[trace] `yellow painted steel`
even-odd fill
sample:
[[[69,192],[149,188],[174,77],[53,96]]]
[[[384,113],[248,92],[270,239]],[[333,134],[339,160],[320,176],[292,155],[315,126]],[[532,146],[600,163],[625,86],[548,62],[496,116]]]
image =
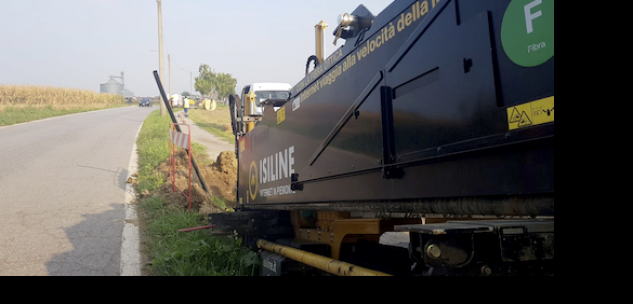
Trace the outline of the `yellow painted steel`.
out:
[[[326,52],[325,47],[325,30],[326,30],[328,26],[326,22],[322,20],[315,27],[315,39],[316,53],[315,53],[318,59],[319,63],[322,63],[326,55],[325,52]]]
[[[364,268],[348,263],[332,259],[304,251],[280,245],[261,239],[257,243],[258,247],[296,261],[316,268],[327,272],[334,275],[343,276],[390,276],[390,275],[380,272]]]
[[[255,100],[256,96],[252,90],[246,97],[245,104],[245,111],[244,109],[245,116],[250,116],[255,106]],[[248,133],[254,129],[255,127],[255,122],[247,122],[246,124],[246,128],[245,132]]]
[[[361,239],[377,242],[379,237],[384,231],[381,230],[381,219],[339,219],[339,217],[343,217],[350,212],[320,211],[318,213],[319,219],[317,228],[295,228],[295,237],[298,239],[311,241],[329,245],[331,248],[331,257],[339,260],[341,247],[343,243],[356,242]]]

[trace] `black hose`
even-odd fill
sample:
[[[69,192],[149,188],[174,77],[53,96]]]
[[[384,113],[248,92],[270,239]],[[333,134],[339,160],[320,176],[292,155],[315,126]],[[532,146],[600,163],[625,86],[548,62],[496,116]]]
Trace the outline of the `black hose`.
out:
[[[237,120],[238,111],[237,108],[240,104],[240,98],[237,94],[233,94],[229,96],[229,104],[231,120],[232,129],[234,136],[237,136],[239,130]]]
[[[308,74],[309,68],[311,61],[314,61],[314,68],[315,68],[319,65],[319,61],[317,56],[315,55],[313,55],[309,57],[307,61],[305,73],[306,77]]]

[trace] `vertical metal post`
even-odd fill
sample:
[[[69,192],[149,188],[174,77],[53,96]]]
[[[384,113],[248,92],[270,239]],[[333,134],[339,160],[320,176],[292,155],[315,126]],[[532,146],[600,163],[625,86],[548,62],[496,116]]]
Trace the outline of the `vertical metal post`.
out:
[[[316,51],[315,53],[318,59],[318,64],[322,63],[326,56],[326,45],[325,41],[326,37],[325,32],[328,26],[326,22],[322,20],[322,21],[318,23],[315,27],[315,43]]]
[[[170,124],[170,174],[172,178],[173,192],[171,193],[176,193],[175,180],[175,149],[171,136],[171,132],[174,128],[174,124]]]
[[[192,133],[191,132],[191,127],[187,124],[188,130],[188,152],[189,162],[188,166],[189,170],[189,195],[188,199],[189,205],[189,209],[191,212],[192,204],[192,196],[193,196],[191,188],[191,177],[192,159],[191,138]]]
[[[171,98],[172,96],[172,88],[171,71],[171,61],[170,54],[168,54],[168,65],[169,83],[169,94],[168,98]]]
[[[163,39],[162,16],[162,5],[161,0],[157,0],[158,6],[158,24],[159,46],[159,63],[160,79],[162,84],[164,81],[164,66],[163,43]],[[166,102],[164,101],[160,103],[160,110],[161,116],[166,116]],[[160,97],[163,98],[165,97]]]
[[[244,98],[246,98],[245,105],[244,116],[247,117],[254,115],[255,111],[255,102],[256,96],[252,90],[251,90],[249,94]],[[249,121],[245,123],[246,128],[244,133],[248,133],[255,128],[255,122],[253,121]]]

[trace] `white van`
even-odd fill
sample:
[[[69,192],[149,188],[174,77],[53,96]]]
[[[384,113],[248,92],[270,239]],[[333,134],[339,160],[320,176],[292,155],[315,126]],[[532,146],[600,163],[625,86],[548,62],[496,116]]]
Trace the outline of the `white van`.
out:
[[[264,105],[261,103],[268,99],[287,99],[289,98],[292,87],[290,84],[284,83],[255,83],[248,85],[244,86],[241,93],[241,98],[244,103],[247,99],[245,98],[253,91],[256,97],[255,104],[250,113],[246,113],[246,115],[263,115],[263,111]],[[276,107],[275,111],[279,109]]]

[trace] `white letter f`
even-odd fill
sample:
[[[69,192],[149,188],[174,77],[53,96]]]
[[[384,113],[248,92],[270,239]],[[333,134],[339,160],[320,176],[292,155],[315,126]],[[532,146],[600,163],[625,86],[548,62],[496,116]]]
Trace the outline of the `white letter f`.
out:
[[[537,18],[541,16],[542,16],[542,11],[540,11],[540,10],[533,14],[531,12],[532,9],[537,6],[541,4],[542,4],[542,0],[535,0],[524,7],[525,11],[526,20],[527,32],[529,34],[533,32],[533,26],[532,21]]]

